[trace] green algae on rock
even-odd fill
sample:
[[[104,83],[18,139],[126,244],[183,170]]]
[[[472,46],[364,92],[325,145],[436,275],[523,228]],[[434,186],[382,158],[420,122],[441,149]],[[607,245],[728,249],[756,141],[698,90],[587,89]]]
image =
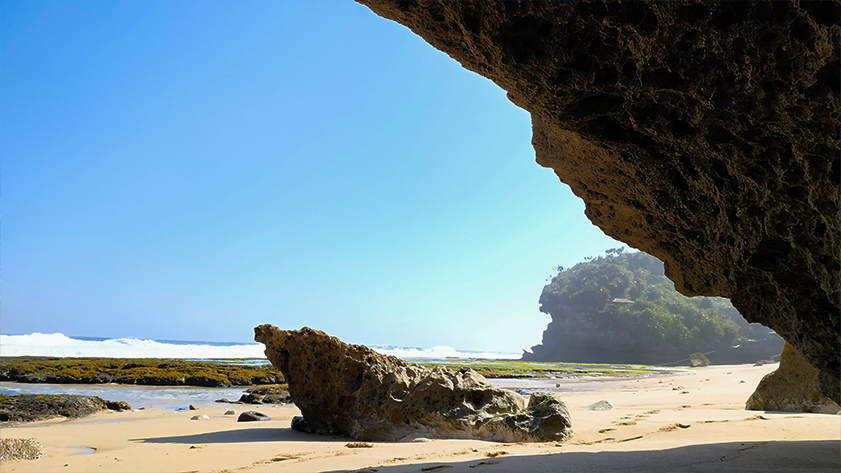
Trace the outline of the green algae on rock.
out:
[[[104,410],[131,410],[130,406],[124,402],[120,401],[113,402],[104,400],[96,396],[66,395],[25,394],[16,396],[0,395],[0,421],[23,422],[42,420],[58,416],[72,418],[83,417]]]
[[[78,358],[10,357],[0,357],[0,381],[13,381],[31,383],[57,383],[90,384],[107,383],[170,386],[177,385],[211,387],[224,387],[263,384],[276,384],[283,381],[281,373],[271,365],[245,366],[239,364],[218,362],[163,359]]]

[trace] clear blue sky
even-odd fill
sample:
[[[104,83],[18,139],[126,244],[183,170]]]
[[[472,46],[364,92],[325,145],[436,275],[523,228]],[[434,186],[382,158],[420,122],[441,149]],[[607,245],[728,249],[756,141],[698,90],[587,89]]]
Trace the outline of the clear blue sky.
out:
[[[0,150],[2,161],[2,334],[61,333],[72,335],[218,341],[252,341],[252,326],[268,322],[283,328],[316,327],[349,342],[516,352],[539,342],[550,317],[537,311],[541,290],[557,265],[569,266],[620,244],[602,234],[583,215],[584,204],[549,170],[534,164],[529,114],[508,102],[504,91],[425,43],[403,26],[381,18],[351,0],[289,1],[3,1],[0,5]]]

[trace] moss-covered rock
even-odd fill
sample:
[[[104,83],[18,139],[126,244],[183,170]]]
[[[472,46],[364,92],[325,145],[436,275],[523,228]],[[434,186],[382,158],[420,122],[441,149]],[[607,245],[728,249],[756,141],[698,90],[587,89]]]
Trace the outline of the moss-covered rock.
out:
[[[14,396],[0,395],[0,421],[24,422],[41,420],[59,416],[74,418],[83,417],[104,410],[108,409],[106,402],[97,396],[28,394]]]
[[[251,366],[233,363],[162,359],[77,358],[10,357],[0,357],[0,381],[14,381],[32,383],[62,383],[85,384],[111,383],[149,385],[182,385],[212,387],[223,387],[262,384],[274,384],[284,381],[281,373],[271,365]]]

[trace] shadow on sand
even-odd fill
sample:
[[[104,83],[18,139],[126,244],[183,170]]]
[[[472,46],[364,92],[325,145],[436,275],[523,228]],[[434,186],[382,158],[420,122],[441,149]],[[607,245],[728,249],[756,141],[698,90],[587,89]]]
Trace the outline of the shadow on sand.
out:
[[[191,435],[130,439],[134,442],[160,444],[202,444],[225,443],[272,442],[342,442],[347,443],[350,439],[339,436],[324,436],[301,433],[288,428],[252,428],[250,429],[238,429],[204,433]]]
[[[354,471],[360,473],[424,473],[428,472],[453,473],[463,472],[476,473],[523,472],[533,473],[578,472],[701,473],[705,472],[770,473],[820,472],[837,473],[841,470],[841,443],[837,441],[773,441],[769,442],[735,442],[684,446],[670,449],[624,452],[607,451],[595,453],[576,452],[521,456],[501,457],[451,463],[441,462],[407,465],[381,466]],[[337,470],[329,473],[345,472],[348,470]]]

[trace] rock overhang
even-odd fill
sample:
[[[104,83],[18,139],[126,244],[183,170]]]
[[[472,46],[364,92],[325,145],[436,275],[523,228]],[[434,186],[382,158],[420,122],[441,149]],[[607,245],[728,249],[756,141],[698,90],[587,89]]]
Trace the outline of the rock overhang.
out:
[[[439,1],[401,2],[357,0],[381,16],[401,23],[470,70],[487,77],[508,92],[510,100],[531,113],[537,162],[552,169],[586,204],[585,215],[608,235],[664,260],[667,275],[682,294],[729,297],[745,319],[772,327],[820,370],[820,387],[831,399],[841,400],[841,263],[839,187],[841,176],[839,153],[841,6],[838,2],[529,2]]]

